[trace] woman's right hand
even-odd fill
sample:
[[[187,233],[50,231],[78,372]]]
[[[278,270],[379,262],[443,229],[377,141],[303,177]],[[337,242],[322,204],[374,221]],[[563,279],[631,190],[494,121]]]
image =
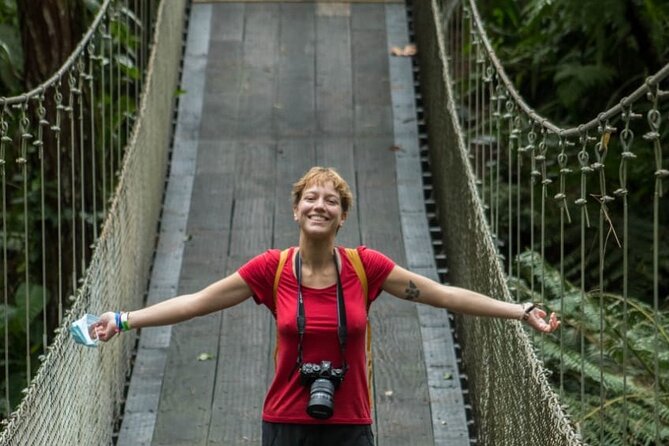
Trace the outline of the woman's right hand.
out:
[[[116,324],[115,319],[115,312],[106,312],[101,315],[98,321],[91,326],[91,332],[90,334],[92,338],[96,338],[101,341],[106,342],[119,332],[119,329]]]

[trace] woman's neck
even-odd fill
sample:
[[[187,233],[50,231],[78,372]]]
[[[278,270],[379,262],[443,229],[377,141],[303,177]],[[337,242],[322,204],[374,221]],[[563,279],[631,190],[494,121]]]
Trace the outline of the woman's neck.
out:
[[[302,262],[302,264],[312,270],[319,269],[332,265],[332,258],[334,251],[334,240],[322,241],[308,241],[301,238],[299,245],[299,250]]]

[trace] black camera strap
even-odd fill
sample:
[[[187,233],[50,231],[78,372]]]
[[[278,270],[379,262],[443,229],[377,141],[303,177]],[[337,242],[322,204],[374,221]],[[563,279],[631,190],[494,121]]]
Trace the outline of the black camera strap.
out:
[[[335,266],[337,281],[337,306],[338,328],[337,332],[342,360],[342,370],[346,371],[348,368],[345,355],[345,350],[347,338],[346,315],[344,298],[339,269],[339,265],[336,254],[337,253],[333,253],[333,259]],[[298,252],[295,257],[295,272],[297,280],[298,288],[297,322],[298,338],[297,364],[298,370],[302,365],[302,347],[306,324],[306,318],[302,290],[302,275],[301,271],[302,267],[301,254]]]

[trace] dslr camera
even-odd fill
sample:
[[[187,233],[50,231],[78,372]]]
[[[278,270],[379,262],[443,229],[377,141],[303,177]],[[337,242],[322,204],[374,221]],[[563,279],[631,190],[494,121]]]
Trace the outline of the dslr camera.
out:
[[[345,370],[338,368],[333,368],[330,361],[321,361],[321,364],[308,363],[302,364],[299,370],[302,383],[306,386],[310,386],[310,398],[307,407],[307,413],[312,417],[319,419],[326,419],[332,416],[334,404],[334,392],[344,378]]]

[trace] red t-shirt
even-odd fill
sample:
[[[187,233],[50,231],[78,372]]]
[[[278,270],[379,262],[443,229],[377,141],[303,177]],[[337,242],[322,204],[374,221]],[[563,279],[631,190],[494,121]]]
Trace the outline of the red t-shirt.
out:
[[[252,290],[256,303],[266,305],[277,320],[277,335],[276,368],[274,378],[267,393],[263,410],[263,420],[270,422],[316,424],[372,424],[371,405],[367,369],[366,346],[367,308],[360,281],[343,248],[338,247],[341,260],[341,279],[346,309],[347,331],[346,357],[349,368],[343,380],[334,393],[334,411],[331,418],[324,420],[314,419],[305,412],[309,398],[309,388],[301,383],[299,373],[296,367],[298,338],[296,318],[297,310],[297,282],[294,275],[293,258],[295,248],[291,248],[279,282],[275,307],[273,292],[274,281],[281,250],[269,250],[257,256],[241,267],[238,272]],[[332,361],[333,367],[341,367],[342,361],[337,332],[337,307],[336,284],[323,289],[315,289],[302,286],[306,320],[306,327],[303,342],[303,363],[319,363],[324,360]],[[362,246],[357,248],[367,276],[369,301],[373,301],[382,291],[381,286],[395,265],[393,261],[377,251]]]

